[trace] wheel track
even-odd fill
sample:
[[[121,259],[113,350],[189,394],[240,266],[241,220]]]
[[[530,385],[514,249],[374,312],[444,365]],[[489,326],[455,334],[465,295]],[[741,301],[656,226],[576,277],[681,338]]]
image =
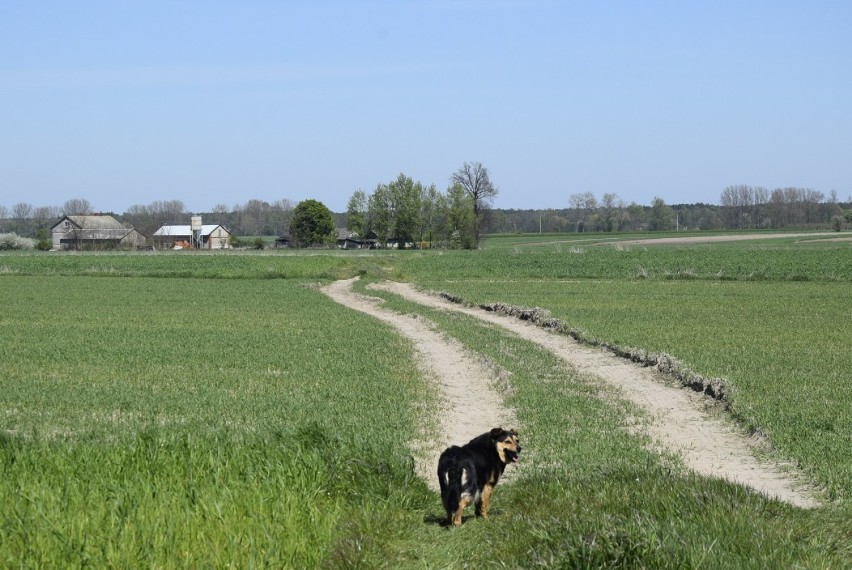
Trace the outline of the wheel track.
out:
[[[436,295],[422,292],[407,283],[384,282],[370,287],[398,295],[406,299],[432,308],[462,313],[501,327],[548,350],[582,374],[589,375],[618,388],[624,397],[648,412],[652,419],[651,425],[645,428],[657,445],[680,456],[687,467],[702,475],[725,479],[753,489],[767,496],[805,508],[815,507],[819,504],[800,475],[790,467],[759,460],[753,442],[733,429],[728,422],[706,413],[701,396],[690,390],[666,385],[659,374],[596,348],[585,346],[564,335],[553,333],[524,321],[451,302]]]

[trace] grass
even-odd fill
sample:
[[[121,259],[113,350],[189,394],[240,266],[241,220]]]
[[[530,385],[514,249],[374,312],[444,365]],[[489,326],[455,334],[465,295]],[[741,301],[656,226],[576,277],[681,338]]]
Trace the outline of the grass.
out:
[[[380,548],[378,559],[366,554],[348,562],[361,562],[372,568],[385,560],[390,567],[414,566],[412,556],[428,567],[498,567],[652,567],[659,568],[714,567],[758,568],[842,566],[852,554],[844,538],[850,529],[842,510],[803,511],[765,498],[732,484],[694,476],[682,470],[673,458],[660,458],[646,451],[641,441],[622,430],[625,415],[642,421],[640,412],[603,385],[577,375],[550,353],[497,328],[479,324],[466,317],[435,312],[380,292],[391,308],[406,313],[417,312],[438,323],[442,331],[464,341],[468,347],[486,356],[511,379],[512,390],[506,403],[516,408],[523,427],[525,476],[497,487],[494,502],[497,514],[487,522],[468,522],[458,531],[448,532],[434,524],[440,516],[439,507],[427,511],[426,518],[432,525],[410,519],[403,535]],[[383,527],[363,520],[356,530],[368,543],[388,536]]]
[[[822,279],[815,273],[806,281],[775,280],[743,281],[653,278],[629,279],[562,279],[569,254],[537,253],[535,277],[520,270],[510,278],[485,277],[481,274],[498,266],[487,261],[471,265],[469,279],[453,274],[454,259],[447,273],[436,267],[444,258],[411,259],[403,270],[417,275],[416,281],[427,288],[445,291],[473,303],[501,302],[515,305],[544,307],[569,325],[583,330],[588,336],[620,345],[675,355],[691,369],[707,377],[722,376],[733,389],[728,401],[732,413],[749,429],[766,434],[785,458],[795,458],[801,467],[828,489],[832,499],[852,497],[852,464],[836,461],[837,457],[852,456],[852,415],[852,395],[840,388],[852,382],[852,356],[844,323],[852,319],[847,280],[852,271],[840,279]],[[722,249],[714,255],[725,258],[727,264],[742,263],[768,251],[785,258],[814,257],[813,265],[833,263],[840,268],[852,258],[848,245],[805,254],[784,246],[779,251],[741,247]],[[691,264],[705,257],[705,248],[679,248],[649,251],[658,253],[658,264],[677,257]],[[606,253],[596,250],[585,255],[593,259]],[[780,275],[775,267],[765,272]],[[584,266],[590,267],[600,261],[592,260]],[[428,271],[413,265],[422,262]]]
[[[834,457],[834,473],[819,464],[847,446],[848,404],[844,404],[848,346],[839,324],[848,318],[849,247],[783,240],[771,245],[636,248],[526,249],[507,244],[479,252],[284,253],[0,255],[0,331],[0,567],[104,566],[445,567],[848,567],[852,561],[848,464]],[[407,445],[434,404],[412,361],[411,347],[373,319],[337,306],[317,291],[314,284],[358,274],[372,278],[401,277],[464,296],[543,307],[601,338],[672,353],[700,372],[724,374],[736,387],[733,409],[742,422],[769,433],[771,444],[782,448],[784,430],[799,437],[784,450],[834,491],[835,501],[812,511],[799,510],[729,484],[684,473],[673,458],[655,456],[622,430],[625,415],[641,422],[639,414],[601,386],[578,376],[529,343],[462,317],[439,314],[386,295],[389,307],[422,314],[493,362],[513,386],[509,402],[518,410],[526,452],[524,475],[497,487],[490,521],[469,521],[455,532],[442,527],[440,499],[415,478]],[[809,373],[807,389],[781,375],[796,362]],[[828,419],[838,438],[826,438]],[[647,275],[636,276],[639,261]]]
[[[413,478],[407,447],[416,427],[417,402],[427,397],[405,343],[388,336],[381,325],[359,314],[344,311],[302,281],[5,276],[0,282],[0,295],[12,301],[0,318],[4,333],[0,347],[0,471],[0,566],[111,565],[125,567],[221,565],[225,560],[240,565],[317,566],[327,554],[345,512],[401,495],[400,504],[423,499],[426,485]],[[358,354],[370,354],[374,339],[384,337],[383,350],[372,358],[351,358]]]

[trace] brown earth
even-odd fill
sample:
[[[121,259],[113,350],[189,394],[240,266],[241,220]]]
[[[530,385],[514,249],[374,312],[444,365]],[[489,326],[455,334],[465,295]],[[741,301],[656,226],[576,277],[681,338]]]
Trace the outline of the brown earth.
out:
[[[757,459],[757,444],[736,430],[729,421],[707,412],[704,397],[689,390],[670,386],[655,372],[598,349],[580,344],[567,336],[551,332],[521,320],[453,303],[436,295],[422,292],[405,283],[386,282],[372,287],[399,295],[411,301],[437,309],[461,312],[505,329],[548,350],[585,376],[618,388],[623,397],[644,409],[651,418],[649,425],[630,430],[644,430],[657,448],[678,455],[687,467],[701,474],[729,480],[798,506],[811,508],[819,503],[791,467]],[[381,308],[379,299],[356,294],[350,289],[354,279],[333,283],[323,291],[338,303],[371,315],[391,325],[403,336],[412,341],[420,367],[439,391],[442,404],[437,420],[443,437],[437,440],[432,437],[412,443],[418,472],[433,488],[437,488],[435,469],[440,451],[449,444],[461,444],[495,426],[524,428],[516,423],[514,411],[505,407],[498,389],[497,372],[480,357],[463,349],[459,343],[436,331],[429,320],[413,315],[403,315]]]
[[[628,240],[615,242],[615,245],[655,245],[692,244],[722,242],[759,240],[764,239],[795,238],[821,238],[827,234],[823,233],[807,233],[743,234],[700,236],[671,237],[634,240]]]
[[[838,237],[826,238],[827,232],[811,232],[809,233],[779,233],[712,235],[704,236],[680,236],[627,240],[618,240],[608,241],[591,238],[576,238],[555,241],[533,242],[519,244],[515,247],[538,247],[544,245],[585,245],[581,242],[593,242],[588,245],[601,246],[611,245],[617,247],[640,245],[684,245],[725,242],[788,238],[799,238],[824,241],[852,241],[852,237],[848,236],[848,232],[841,233]]]

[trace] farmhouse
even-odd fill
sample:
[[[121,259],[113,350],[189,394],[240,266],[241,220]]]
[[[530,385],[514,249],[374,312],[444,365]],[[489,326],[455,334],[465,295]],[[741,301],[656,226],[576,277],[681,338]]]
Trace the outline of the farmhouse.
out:
[[[203,249],[230,249],[231,233],[221,225],[208,224],[201,225],[199,229],[192,230],[190,225],[168,225],[160,227],[153,235],[154,240],[162,247],[167,247],[178,249],[198,248]]]
[[[69,215],[62,218],[51,228],[52,238],[52,249],[57,250],[136,248],[145,245],[147,239],[136,230],[125,226],[110,215]]]

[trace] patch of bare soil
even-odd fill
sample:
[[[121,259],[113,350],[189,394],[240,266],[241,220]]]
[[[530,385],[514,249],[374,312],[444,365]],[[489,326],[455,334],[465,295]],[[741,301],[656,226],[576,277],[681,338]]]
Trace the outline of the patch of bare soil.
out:
[[[729,480],[800,507],[815,507],[817,501],[790,467],[758,460],[755,443],[731,427],[731,423],[707,413],[702,396],[686,389],[668,386],[658,373],[596,348],[583,345],[564,335],[553,333],[524,321],[476,308],[466,307],[431,294],[424,293],[405,283],[386,282],[374,287],[394,293],[412,301],[435,308],[460,312],[504,328],[547,349],[583,374],[597,378],[618,388],[625,398],[647,411],[653,420],[646,430],[657,445],[681,457],[686,466],[701,474]],[[477,418],[470,416],[480,406],[478,401],[471,401],[463,387],[470,382],[485,386],[489,383],[488,375],[480,376],[470,358],[445,348],[446,342],[442,341],[419,320],[381,312],[375,304],[362,300],[359,309],[391,322],[415,343],[429,366],[441,371],[450,380],[439,380],[448,396],[448,406],[442,423],[451,434],[447,439],[457,441],[484,431],[483,426],[500,424],[499,399],[495,399],[487,417]],[[352,303],[348,282],[331,286],[328,292],[344,303]],[[470,430],[463,435],[451,432],[457,424],[468,424]]]
[[[780,233],[772,234],[769,233],[765,234],[742,234],[699,236],[671,237],[618,241],[612,245],[662,245],[685,244],[713,243],[718,242],[745,241],[797,237],[817,237],[825,235],[824,233],[802,233],[798,234],[786,233]]]
[[[405,315],[382,309],[380,299],[357,294],[351,289],[354,279],[335,282],[322,290],[337,303],[368,314],[394,327],[398,333],[412,342],[419,366],[426,376],[432,379],[439,392],[440,410],[437,420],[440,424],[438,437],[432,432],[423,434],[422,440],[411,443],[417,472],[433,489],[438,490],[436,470],[440,453],[449,445],[462,445],[493,427],[518,428],[514,410],[505,407],[496,388],[496,374],[479,358],[464,349],[458,342],[448,338],[435,330],[433,323],[416,315]],[[505,475],[511,476],[511,468]]]

